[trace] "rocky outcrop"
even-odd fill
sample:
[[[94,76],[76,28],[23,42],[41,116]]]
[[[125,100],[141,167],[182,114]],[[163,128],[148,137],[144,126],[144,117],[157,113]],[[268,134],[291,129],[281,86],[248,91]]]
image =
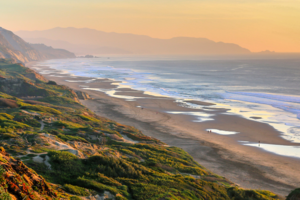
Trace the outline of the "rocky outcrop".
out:
[[[91,96],[90,98],[89,94],[86,93],[81,91],[75,91],[77,96],[78,96],[78,99],[83,100],[91,99]]]

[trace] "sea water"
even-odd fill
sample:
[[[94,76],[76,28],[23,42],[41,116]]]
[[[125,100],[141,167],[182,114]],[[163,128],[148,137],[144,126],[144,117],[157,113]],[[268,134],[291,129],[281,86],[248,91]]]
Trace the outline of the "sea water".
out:
[[[121,56],[94,58],[83,58],[69,59],[49,60],[37,65],[48,66],[58,70],[62,70],[62,74],[67,72],[76,76],[81,76],[95,78],[105,78],[120,81],[117,87],[127,87],[143,91],[147,94],[153,94],[171,97],[175,98],[179,105],[199,108],[203,106],[190,103],[186,100],[196,100],[216,103],[214,107],[230,109],[227,114],[239,115],[248,119],[268,123],[276,129],[281,132],[283,138],[293,142],[300,142],[300,56],[296,55],[291,56],[279,55],[270,56],[230,57],[169,56]],[[212,120],[211,116],[205,116],[206,120],[194,120],[195,124],[203,121]],[[114,90],[109,91],[105,91],[113,95]],[[125,96],[119,95],[118,98],[128,98]],[[172,110],[168,113],[178,114]],[[127,97],[132,101],[135,97]],[[184,113],[186,114],[195,115],[195,113]]]

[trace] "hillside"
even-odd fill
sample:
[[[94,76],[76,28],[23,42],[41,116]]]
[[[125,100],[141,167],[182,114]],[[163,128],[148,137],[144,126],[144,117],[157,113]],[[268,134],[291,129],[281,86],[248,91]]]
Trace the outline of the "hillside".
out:
[[[81,105],[78,99],[83,98],[89,98],[89,96],[76,92],[64,86],[56,85],[54,81],[49,81],[40,75],[20,64],[14,64],[10,61],[0,60],[0,188],[2,197],[9,194],[14,196],[14,199],[87,199],[148,200],[164,199],[177,200],[201,199],[208,200],[250,200],[254,199],[261,200],[283,199],[269,191],[257,190],[245,190],[225,178],[211,172],[193,160],[191,156],[180,148],[169,146],[154,138],[146,136],[140,131],[133,127],[124,125],[96,115],[85,107]],[[22,90],[30,92],[26,97]],[[295,191],[292,195],[297,196],[299,192]]]
[[[74,58],[75,56],[74,54],[65,50],[57,50],[50,47],[48,47],[44,45],[32,45],[26,42],[12,32],[7,30],[0,27],[0,58],[12,59],[18,62],[26,63],[27,62],[47,59],[60,58]]]
[[[75,55],[72,53],[66,50],[62,49],[55,49],[50,46],[47,46],[43,44],[30,44],[30,46],[37,50],[37,51],[43,55],[44,55],[45,59],[51,59],[68,58],[75,58]]]
[[[80,29],[76,28],[56,28],[42,31],[19,31],[15,33],[28,42],[35,43],[42,43],[58,48],[62,48],[76,53],[77,54],[101,54],[105,53],[110,54],[114,53],[119,54],[129,53],[136,54],[181,54],[210,55],[239,54],[248,54],[251,52],[247,49],[243,48],[236,44],[217,42],[204,38],[199,38],[179,37],[168,39],[162,39],[152,38],[148,36],[119,33],[110,33],[84,28]]]

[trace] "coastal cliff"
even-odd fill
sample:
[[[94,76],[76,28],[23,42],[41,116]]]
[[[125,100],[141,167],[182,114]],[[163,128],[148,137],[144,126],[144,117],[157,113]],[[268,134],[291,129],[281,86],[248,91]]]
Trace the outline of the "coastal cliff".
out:
[[[7,59],[11,59],[15,61],[16,62],[26,63],[31,61],[35,61],[48,59],[61,58],[75,58],[76,56],[72,53],[65,50],[58,49],[54,49],[41,44],[36,45],[30,44],[26,42],[12,32],[7,30],[0,27],[0,58]]]
[[[138,129],[98,116],[79,103],[79,99],[91,98],[85,94],[47,80],[20,64],[15,64],[2,60],[0,64],[0,145],[0,167],[0,179],[3,180],[1,187],[2,193],[10,196],[14,199],[24,199],[26,194],[28,199],[110,199],[122,200],[131,199],[141,200],[156,199],[174,199],[187,200],[192,199],[249,200],[256,199],[261,200],[284,199],[277,195],[265,190],[250,190],[241,188],[227,179],[211,172],[196,162],[188,153],[177,147],[170,147],[159,140],[145,135]],[[33,96],[23,96],[29,94]]]

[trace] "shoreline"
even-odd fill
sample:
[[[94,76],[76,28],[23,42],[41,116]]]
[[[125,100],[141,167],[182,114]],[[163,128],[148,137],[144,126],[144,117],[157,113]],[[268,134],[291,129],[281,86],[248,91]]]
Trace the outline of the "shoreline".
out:
[[[117,95],[143,97],[135,99],[135,101],[127,101],[124,99],[112,97],[104,93],[103,90],[110,89],[116,89],[117,85],[111,85],[112,81],[99,79],[88,83],[84,82],[67,82],[66,79],[76,81],[94,79],[86,77],[76,77],[65,74],[57,74],[54,69],[46,68],[53,73],[47,74],[41,74],[46,78],[57,82],[58,84],[65,85],[73,89],[83,91],[95,99],[91,100],[84,100],[80,102],[84,105],[97,114],[127,125],[132,125],[139,129],[146,135],[154,137],[166,143],[171,146],[176,146],[182,148],[190,154],[197,162],[216,174],[223,176],[245,188],[269,190],[284,196],[299,185],[300,181],[298,181],[300,177],[297,173],[300,163],[300,159],[289,157],[281,156],[268,152],[256,147],[247,146],[237,142],[238,140],[254,142],[260,141],[264,143],[283,145],[297,145],[281,138],[280,133],[268,124],[253,121],[234,115],[224,115],[224,109],[211,109],[211,111],[181,107],[172,98],[151,96],[140,91],[127,89],[118,90]],[[165,112],[171,110],[183,112],[201,112],[209,114],[214,114],[214,120],[206,121],[199,123],[192,122],[194,117],[179,114],[173,115]],[[241,133],[233,135],[220,135],[213,133],[207,133],[204,129],[218,129],[230,131],[240,131]],[[91,88],[101,88],[101,91],[81,89],[82,84]],[[27,63],[27,67],[32,68],[31,63]],[[35,71],[39,72],[38,67],[33,67]],[[206,106],[210,106],[209,103],[201,102]],[[44,71],[46,67],[42,67]],[[263,133],[263,140],[261,135]]]

